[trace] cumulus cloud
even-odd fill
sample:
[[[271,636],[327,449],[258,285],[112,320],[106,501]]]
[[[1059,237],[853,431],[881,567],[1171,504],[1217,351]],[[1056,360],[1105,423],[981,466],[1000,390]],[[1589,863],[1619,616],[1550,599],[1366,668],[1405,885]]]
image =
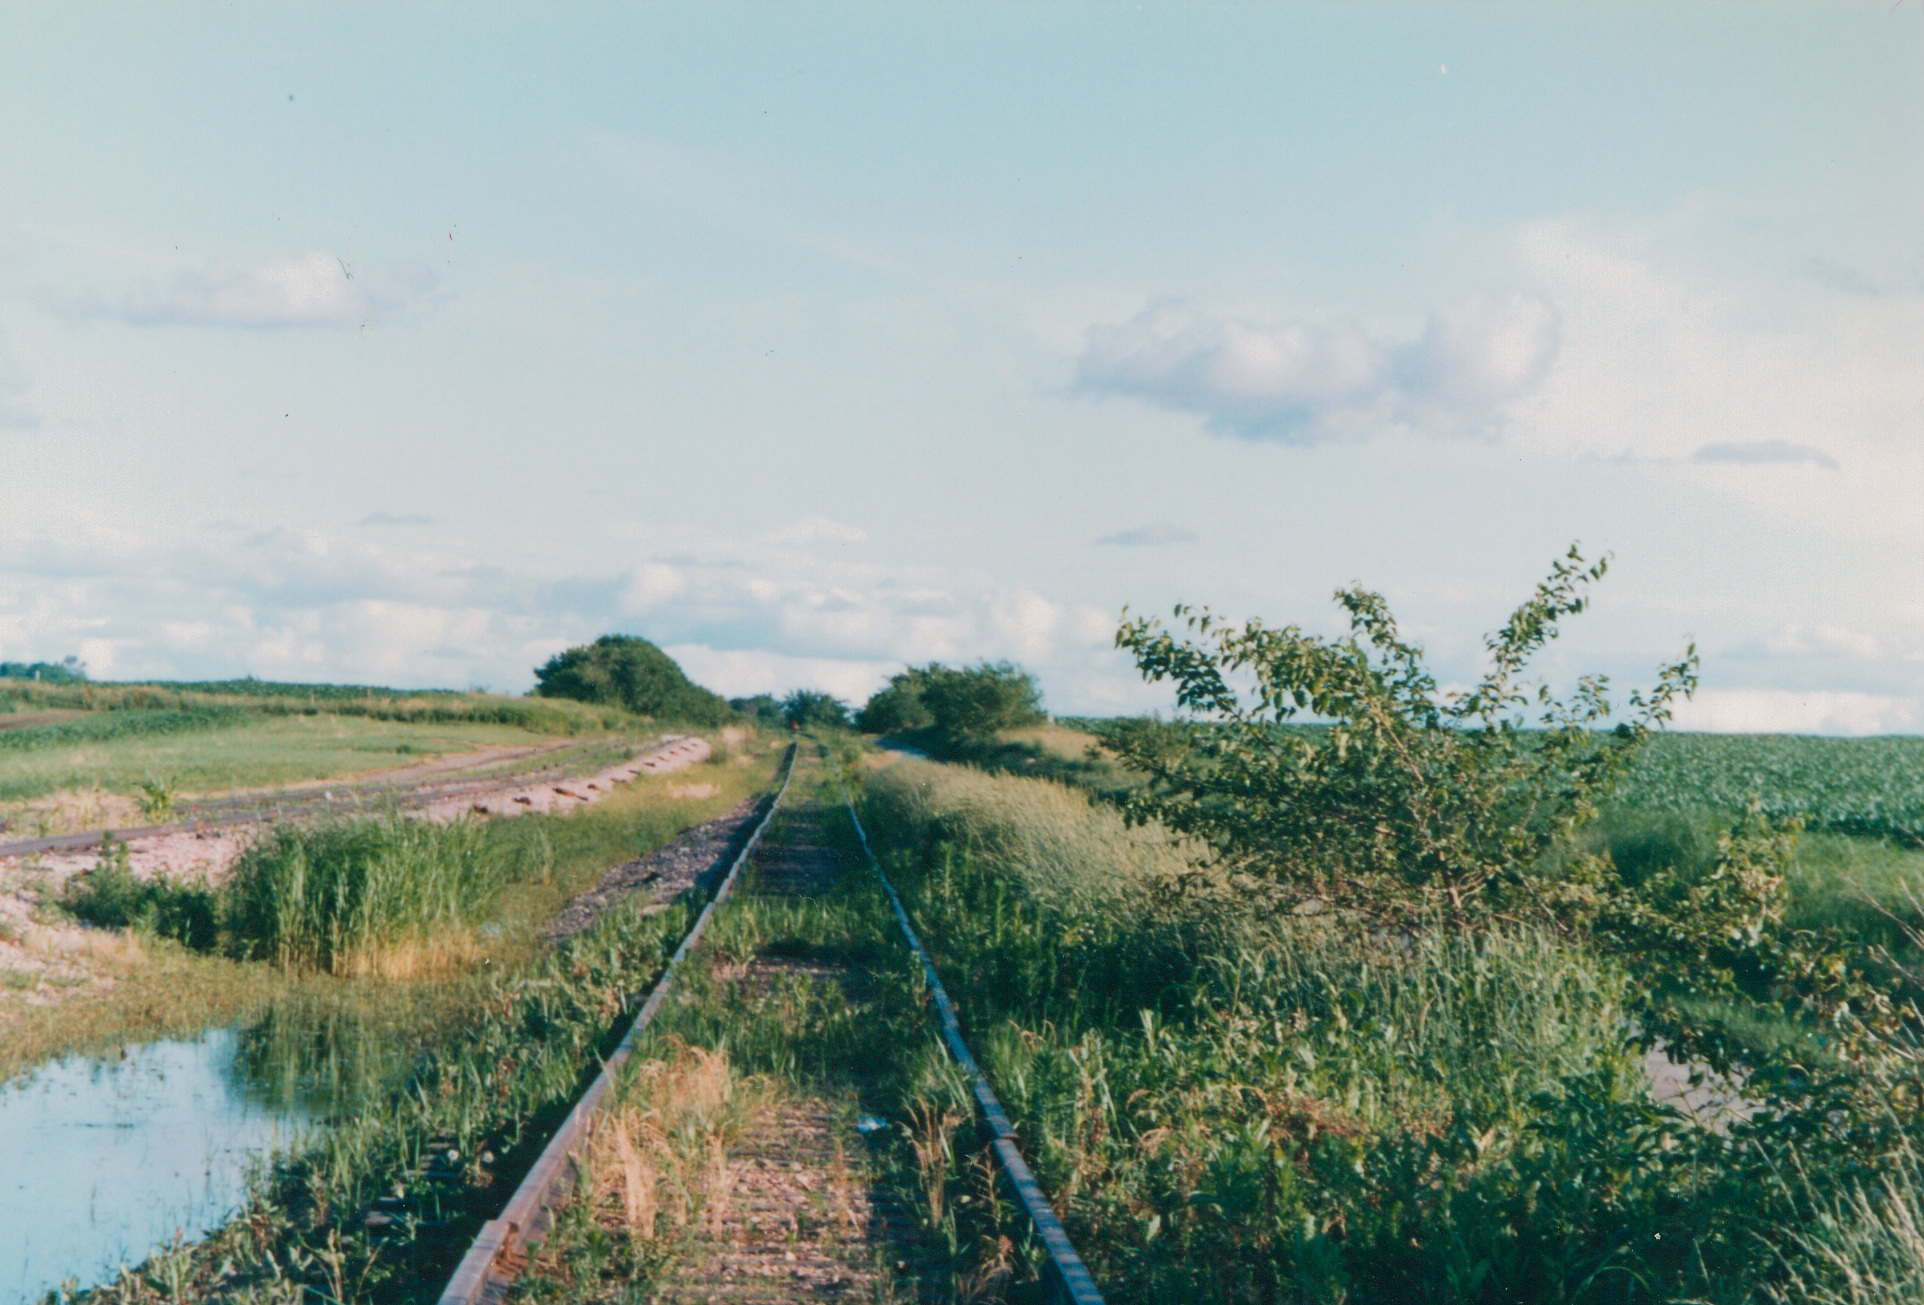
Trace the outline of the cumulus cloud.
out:
[[[1866,735],[1912,731],[1923,720],[1917,699],[1852,691],[1802,691],[1764,688],[1704,689],[1678,708],[1675,723],[1682,729],[1740,733],[1783,732],[1849,735]]]
[[[1165,523],[1147,525],[1124,530],[1099,538],[1095,543],[1107,546],[1141,547],[1170,545],[1196,542],[1197,537],[1193,532],[1181,527]]]
[[[432,272],[412,265],[361,268],[335,252],[320,250],[246,267],[223,264],[181,270],[168,284],[135,287],[111,314],[139,326],[184,325],[227,328],[356,327],[398,312],[420,301],[433,290],[436,279]]]
[[[1806,464],[1829,470],[1838,470],[1839,462],[1829,454],[1815,447],[1778,440],[1758,440],[1756,441],[1714,443],[1700,446],[1692,456],[1692,462],[1756,465]]]
[[[1484,430],[1500,422],[1508,406],[1534,389],[1547,374],[1558,352],[1560,320],[1548,301],[1524,295],[1473,298],[1437,309],[1417,339],[1401,341],[1379,337],[1354,322],[1265,324],[1200,312],[1171,300],[1154,304],[1126,322],[1090,327],[1078,365],[1078,386],[1088,392],[1133,396],[1173,410],[1197,413],[1218,433],[1307,444],[1348,437],[1395,424],[1437,434]]]
[[[1058,710],[1088,710],[1121,700],[1134,677],[1111,646],[1112,614],[957,570],[912,568],[780,544],[767,536],[688,531],[633,545],[628,561],[589,570],[527,560],[497,566],[427,535],[276,529],[217,533],[167,544],[96,530],[0,541],[0,657],[59,655],[82,646],[117,675],[200,678],[249,673],[273,679],[373,681],[401,685],[528,684],[534,666],[562,647],[608,632],[635,632],[688,655],[691,675],[727,693],[747,693],[812,686],[856,698],[905,663],[1011,657],[1038,671]]]

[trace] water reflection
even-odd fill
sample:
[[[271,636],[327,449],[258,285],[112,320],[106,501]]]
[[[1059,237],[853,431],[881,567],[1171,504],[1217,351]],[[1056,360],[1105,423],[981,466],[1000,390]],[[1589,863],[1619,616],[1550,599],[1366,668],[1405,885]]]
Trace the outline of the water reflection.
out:
[[[240,1030],[232,1066],[235,1088],[252,1102],[278,1113],[319,1117],[359,1111],[376,1102],[404,1077],[427,1040],[429,1027],[410,1009],[335,999],[310,993],[285,996]]]
[[[84,1285],[100,1281],[178,1235],[192,1238],[226,1218],[244,1197],[247,1169],[255,1156],[294,1141],[309,1115],[291,1099],[277,1105],[238,1089],[235,1071],[244,1039],[233,1029],[220,1029],[195,1038],[143,1044],[105,1058],[69,1057],[50,1063],[0,1089],[0,1304],[27,1303],[69,1277]]]
[[[420,1054],[461,1018],[468,991],[457,984],[408,988],[329,984],[286,992],[237,1028],[216,1029],[198,1037],[134,1045],[106,1057],[65,1057],[0,1088],[0,1305],[23,1305],[70,1278],[87,1287],[110,1277],[122,1264],[136,1264],[178,1235],[192,1240],[241,1207],[249,1164],[330,1118],[372,1107],[402,1082]]]

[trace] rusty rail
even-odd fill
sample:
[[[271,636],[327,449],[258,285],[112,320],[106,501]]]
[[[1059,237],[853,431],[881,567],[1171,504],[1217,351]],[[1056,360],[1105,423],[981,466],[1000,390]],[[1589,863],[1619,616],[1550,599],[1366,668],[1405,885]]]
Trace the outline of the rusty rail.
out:
[[[678,970],[697,943],[719,907],[726,901],[784,798],[794,771],[800,746],[791,743],[781,784],[768,808],[732,862],[721,884],[677,949],[625,1035],[558,1128],[498,1217],[485,1223],[439,1298],[438,1305],[471,1305],[484,1300],[499,1300],[512,1275],[500,1271],[503,1256],[513,1257],[544,1238],[552,1224],[552,1213],[570,1185],[569,1157],[585,1139],[621,1068],[632,1055],[637,1041],[667,999]]]
[[[945,1047],[967,1076],[984,1123],[992,1137],[992,1150],[1047,1254],[1043,1275],[1052,1298],[1067,1305],[1105,1305],[1103,1297],[1020,1151],[1013,1125],[963,1038],[959,1020],[930,955],[917,934],[901,900],[874,853],[838,770],[836,779],[861,845],[890,901],[902,932],[923,968],[938,1015]]]

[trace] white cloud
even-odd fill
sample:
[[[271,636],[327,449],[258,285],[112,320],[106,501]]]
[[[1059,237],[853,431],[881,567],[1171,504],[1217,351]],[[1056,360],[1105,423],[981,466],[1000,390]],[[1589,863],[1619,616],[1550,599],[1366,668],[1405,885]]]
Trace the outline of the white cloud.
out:
[[[1749,688],[1745,689],[1704,689],[1676,711],[1676,726],[1681,729],[1742,733],[1768,732],[1864,735],[1913,731],[1924,719],[1916,699],[1849,691],[1813,691]]]
[[[332,251],[318,250],[249,267],[215,264],[199,269],[183,269],[165,286],[142,286],[129,291],[113,315],[140,326],[179,325],[244,328],[307,327],[353,327],[368,324],[420,301],[435,287],[434,273],[411,264],[388,268],[360,267]]]
[[[1558,354],[1559,317],[1547,301],[1526,295],[1498,297],[1477,296],[1433,311],[1421,335],[1407,342],[1380,338],[1354,322],[1269,324],[1207,314],[1172,301],[1159,302],[1123,323],[1090,327],[1078,366],[1078,385],[1088,392],[1131,395],[1167,408],[1197,413],[1218,433],[1307,444],[1356,436],[1394,425],[1443,435],[1482,431],[1500,424],[1509,406],[1539,385]]]
[[[429,535],[299,530],[237,531],[163,545],[78,524],[60,536],[0,541],[0,657],[60,656],[84,645],[120,677],[202,678],[246,674],[302,680],[369,681],[407,686],[526,685],[535,666],[561,647],[610,631],[642,634],[671,649],[689,649],[691,675],[733,694],[811,686],[860,698],[904,663],[1010,658],[1036,669],[1059,710],[1087,709],[1107,701],[1101,681],[1134,678],[1111,645],[1113,615],[961,571],[910,568],[802,550],[761,537],[685,531],[632,546],[633,562],[592,573],[526,562],[494,567]]]
[[[719,650],[703,644],[676,644],[665,647],[694,680],[727,697],[744,697],[767,693],[780,697],[802,687],[825,692],[859,707],[900,667],[900,663],[884,661],[869,662],[823,658],[792,657],[772,650]]]
[[[1697,449],[1690,460],[1699,463],[1726,463],[1744,465],[1765,465],[1806,464],[1829,470],[1836,470],[1840,465],[1836,459],[1822,450],[1806,445],[1793,444],[1782,440],[1758,440],[1752,441],[1708,444]]]

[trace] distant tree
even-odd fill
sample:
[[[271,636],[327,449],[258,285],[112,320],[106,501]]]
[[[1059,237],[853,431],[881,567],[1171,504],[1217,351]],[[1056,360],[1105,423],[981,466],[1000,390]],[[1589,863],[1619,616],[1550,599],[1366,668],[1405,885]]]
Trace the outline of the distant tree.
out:
[[[846,727],[849,723],[849,713],[845,704],[829,694],[811,690],[798,690],[789,694],[782,702],[782,715],[786,723],[797,728],[826,727]]]
[[[555,656],[536,671],[536,695],[620,706],[643,716],[701,724],[717,724],[728,715],[728,704],[717,695],[691,682],[676,662],[650,641],[636,636],[606,634],[591,644],[571,648]]]
[[[39,681],[45,683],[63,684],[83,682],[88,679],[87,667],[79,658],[70,655],[58,663],[40,662],[0,662],[0,678],[9,678]]]
[[[1041,692],[1032,675],[1012,663],[1004,661],[956,669],[934,666],[919,695],[937,729],[956,742],[980,741],[1006,730],[1037,724],[1047,720],[1041,706]]]
[[[771,695],[761,694],[750,697],[729,698],[729,706],[738,713],[760,724],[775,725],[783,722],[781,703]]]
[[[907,669],[898,674],[863,707],[857,723],[866,732],[884,734],[934,728],[953,743],[985,740],[999,732],[1041,722],[1047,718],[1041,708],[1041,693],[1031,674],[1007,661],[957,669],[937,663]]]
[[[943,669],[938,664],[923,668],[910,667],[892,677],[884,687],[871,697],[858,714],[856,720],[857,727],[866,733],[885,735],[926,728],[934,724],[934,718],[922,700],[922,691],[932,674]]]

